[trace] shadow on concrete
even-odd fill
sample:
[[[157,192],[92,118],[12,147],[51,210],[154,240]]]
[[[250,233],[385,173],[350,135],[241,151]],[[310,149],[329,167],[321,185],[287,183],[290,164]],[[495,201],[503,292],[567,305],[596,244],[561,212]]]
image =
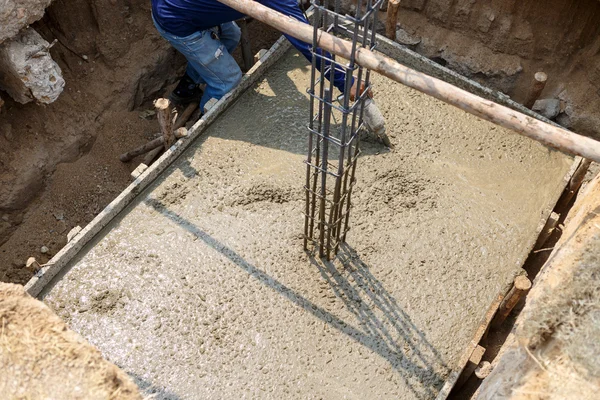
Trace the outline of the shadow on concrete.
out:
[[[343,268],[342,272],[333,262],[311,256],[311,262],[319,271],[321,275],[329,284],[337,297],[343,301],[346,309],[352,313],[360,323],[362,335],[359,341],[363,344],[367,342],[373,344],[370,348],[386,359],[400,373],[406,384],[418,398],[434,398],[445,381],[445,373],[448,369],[440,354],[411,320],[410,316],[399,307],[395,299],[371,272],[369,267],[360,258],[352,247],[345,243],[340,246],[337,258]],[[416,375],[423,383],[428,381],[429,385],[424,384],[424,389],[419,390],[407,379],[409,375]],[[367,298],[368,304],[363,300]]]
[[[168,208],[157,199],[148,199],[143,202],[157,211],[226,257],[233,263],[262,284],[274,290],[294,304],[385,359],[400,376],[418,399],[430,399],[435,397],[443,384],[448,368],[435,348],[429,343],[424,334],[411,321],[410,317],[399,307],[394,299],[349,246],[344,246],[339,257],[345,269],[349,269],[353,282],[341,275],[333,264],[312,258],[312,262],[319,270],[321,274],[330,284],[336,295],[356,317],[360,325],[360,329],[354,326],[309,300],[300,293],[282,283],[247,261],[238,253]],[[421,382],[422,388],[414,387],[414,378]],[[368,305],[361,300],[365,294],[369,300]]]
[[[143,394],[145,399],[178,400],[182,399],[179,395],[167,389],[158,387],[136,375],[128,372],[128,375],[133,379],[135,383]],[[120,368],[125,369],[120,366]]]

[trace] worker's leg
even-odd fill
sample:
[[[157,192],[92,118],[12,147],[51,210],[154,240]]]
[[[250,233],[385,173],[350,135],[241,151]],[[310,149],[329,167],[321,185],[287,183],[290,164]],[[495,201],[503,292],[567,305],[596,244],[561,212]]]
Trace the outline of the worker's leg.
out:
[[[229,53],[232,54],[235,49],[240,41],[241,35],[241,31],[235,22],[229,22],[221,25],[220,30],[220,40],[225,46]]]
[[[207,30],[198,33],[196,38],[193,38],[185,42],[183,54],[185,55],[188,61],[188,73],[193,80],[197,82],[206,82],[206,88],[202,97],[200,105],[201,110],[210,98],[220,99],[238,85],[241,80],[242,74],[240,68],[223,43],[219,38],[216,30]]]
[[[219,99],[239,84],[242,74],[240,68],[228,51],[225,45],[219,38],[217,29],[211,29],[197,32],[185,37],[176,36],[164,31],[155,23],[156,27],[160,34],[189,60],[186,72],[187,77],[182,78],[182,84],[189,79],[196,83],[206,83],[206,88],[202,97],[200,105],[202,110],[207,101],[212,98]],[[232,34],[228,28],[229,43],[233,42]]]

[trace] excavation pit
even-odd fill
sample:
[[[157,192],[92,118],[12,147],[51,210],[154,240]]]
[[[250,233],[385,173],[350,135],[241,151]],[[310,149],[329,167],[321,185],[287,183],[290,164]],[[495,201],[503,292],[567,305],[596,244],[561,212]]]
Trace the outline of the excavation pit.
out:
[[[287,50],[270,68],[202,133],[158,178],[98,234],[70,260],[39,297],[112,361],[132,376],[143,390],[164,399],[256,397],[265,398],[377,398],[428,399],[437,397],[446,381],[462,366],[464,354],[491,306],[518,273],[544,222],[564,188],[575,163],[574,159],[378,75],[372,75],[377,103],[387,120],[388,133],[397,149],[390,151],[376,141],[363,142],[347,242],[332,263],[302,251],[305,159],[307,133],[309,64],[294,50]],[[28,285],[39,289],[43,274]]]

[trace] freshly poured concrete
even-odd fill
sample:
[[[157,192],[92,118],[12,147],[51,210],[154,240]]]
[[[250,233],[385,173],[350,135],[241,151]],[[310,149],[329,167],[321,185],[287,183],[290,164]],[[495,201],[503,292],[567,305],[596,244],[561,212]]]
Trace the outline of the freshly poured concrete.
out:
[[[308,102],[305,92],[310,72],[305,60],[292,51],[273,67],[258,86],[244,94],[166,173],[90,245],[43,295],[44,301],[115,363],[136,378],[143,390],[160,393],[158,398],[434,398],[467,345],[490,303],[519,269],[535,239],[536,228],[561,191],[572,159],[381,77],[374,76],[376,100],[388,122],[388,131],[397,149],[391,153],[377,143],[365,142],[357,171],[358,179],[347,245],[334,263],[325,263],[302,252],[304,163],[307,134]]]

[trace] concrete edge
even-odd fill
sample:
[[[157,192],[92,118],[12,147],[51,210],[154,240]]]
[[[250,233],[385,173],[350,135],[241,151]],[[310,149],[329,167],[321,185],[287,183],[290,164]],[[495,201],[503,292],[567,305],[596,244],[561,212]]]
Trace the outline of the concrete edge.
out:
[[[33,277],[25,284],[25,290],[33,297],[37,297],[52,280],[79,252],[88,243],[114,218],[123,210],[147,187],[183,153],[195,139],[199,137],[216,118],[238,99],[238,97],[261,78],[264,72],[280,58],[292,45],[282,36],[256,64],[244,75],[240,84],[231,92],[218,101],[190,130],[188,137],[179,140],[148,168],[109,204],[69,242]]]

